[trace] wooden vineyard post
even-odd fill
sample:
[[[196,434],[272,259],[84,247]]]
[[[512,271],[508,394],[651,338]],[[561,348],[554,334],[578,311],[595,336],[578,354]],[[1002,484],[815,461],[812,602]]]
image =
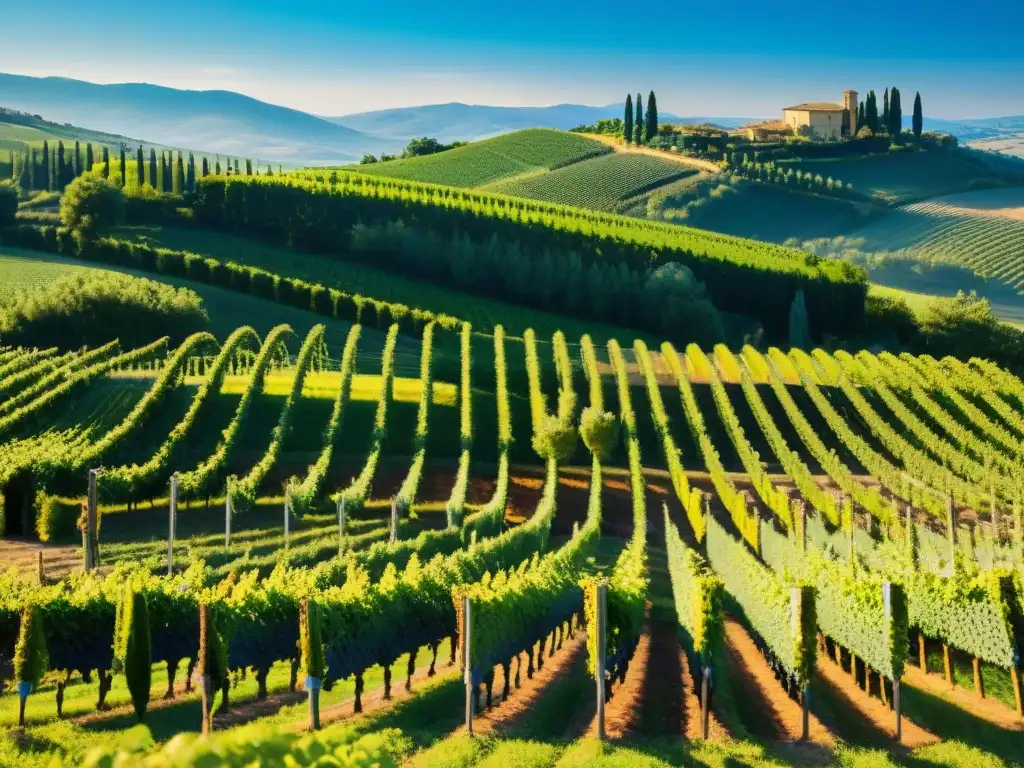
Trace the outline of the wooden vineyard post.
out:
[[[211,711],[214,692],[212,681],[206,668],[206,662],[208,651],[206,645],[209,641],[209,634],[214,631],[211,621],[209,606],[205,603],[200,603],[199,609],[200,641],[199,655],[201,707],[202,714],[201,733],[205,735],[210,733],[212,729]]]
[[[232,488],[233,484],[231,476],[227,479],[225,505],[225,551],[229,553],[231,546],[231,522],[233,510],[232,509]]]
[[[172,474],[170,481],[170,492],[168,510],[168,543],[167,572],[169,577],[173,575],[174,544],[176,533],[177,505],[178,501],[178,478],[177,474]]]
[[[883,625],[887,630],[893,626],[893,589],[900,590],[899,585],[895,586],[890,582],[884,582],[882,586],[883,606]],[[900,676],[893,674],[893,705],[895,716],[895,738],[898,744],[902,737],[902,718],[900,696]],[[879,686],[883,702],[885,698],[885,677],[879,674]],[[904,603],[906,601],[898,601]]]
[[[596,651],[595,668],[597,716],[597,735],[599,740],[604,740],[606,736],[605,727],[605,702],[606,694],[605,690],[606,634],[607,582],[603,580],[596,585],[597,647]]]
[[[41,549],[37,551],[37,581],[40,587],[45,585],[45,576],[43,560],[43,551]]]
[[[462,659],[465,687],[465,720],[467,733],[473,737],[473,723],[475,692],[475,686],[473,682],[472,667],[470,659],[472,646],[471,627],[471,599],[467,596],[462,596],[463,606]]]
[[[284,508],[284,546],[286,550],[289,545],[291,508],[290,507],[291,486],[290,483],[286,487],[285,491]]]
[[[88,475],[86,530],[85,569],[89,571],[99,567],[97,527],[97,508],[98,504],[97,495],[97,484],[98,470],[90,469]]]
[[[956,538],[955,528],[956,526],[956,518],[952,494],[951,492],[947,492],[946,501],[946,520],[948,551],[948,558],[950,573],[953,573],[953,564],[955,560]]]
[[[790,589],[791,629],[791,637],[800,638],[803,632],[802,622],[804,591],[801,587]],[[808,681],[803,681],[800,693],[800,698],[802,711],[801,722],[801,733],[800,740],[805,741],[809,740],[809,717],[810,695]]]
[[[338,553],[340,557],[344,554],[345,542],[345,500],[344,495],[339,495],[337,501],[338,531],[339,538],[338,547]]]
[[[391,502],[391,522],[389,542],[392,546],[396,544],[397,540],[398,517],[397,502],[395,497],[392,497]]]

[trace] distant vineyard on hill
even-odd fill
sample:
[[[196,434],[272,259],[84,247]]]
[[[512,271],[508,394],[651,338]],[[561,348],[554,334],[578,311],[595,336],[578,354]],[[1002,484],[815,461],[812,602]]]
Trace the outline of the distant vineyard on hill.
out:
[[[431,155],[358,166],[361,172],[393,178],[465,187],[477,187],[520,174],[557,168],[589,158],[611,152],[610,148],[599,142],[573,134],[555,130],[538,128],[521,131]]]
[[[514,196],[602,210],[613,210],[617,203],[662,185],[696,174],[697,170],[674,162],[643,154],[611,154],[593,158],[546,173],[489,185],[487,190]]]
[[[1009,188],[952,195],[906,206],[871,224],[852,233],[848,239],[860,250],[866,252],[883,251],[930,263],[949,264],[966,267],[982,277],[998,279],[1019,292],[1024,290],[1024,188]]]

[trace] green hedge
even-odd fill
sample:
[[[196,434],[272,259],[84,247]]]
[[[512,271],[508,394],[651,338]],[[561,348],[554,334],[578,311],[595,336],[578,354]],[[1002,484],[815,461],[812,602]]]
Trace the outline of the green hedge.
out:
[[[670,520],[666,506],[664,510],[664,519],[668,568],[676,611],[685,650],[699,658],[703,664],[711,664],[721,650],[724,638],[724,613],[723,608],[724,586],[720,578],[710,570],[702,557],[683,542],[676,527]],[[696,678],[698,670],[692,669],[692,674]]]
[[[164,249],[112,238],[84,241],[59,228],[19,225],[3,229],[0,238],[3,244],[56,253],[85,260],[130,268],[204,283],[274,301],[342,320],[384,330],[396,322],[404,334],[419,334],[428,322],[435,322],[445,330],[455,330],[461,322],[458,318],[346,292],[326,286],[277,275],[265,270],[234,262],[225,262],[184,251]]]

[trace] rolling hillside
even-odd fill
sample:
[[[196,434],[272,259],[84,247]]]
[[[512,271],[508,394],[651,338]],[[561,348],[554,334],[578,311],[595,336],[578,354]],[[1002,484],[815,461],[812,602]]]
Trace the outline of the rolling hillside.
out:
[[[40,146],[44,140],[52,142],[61,140],[73,142],[78,141],[111,148],[118,148],[122,142],[131,145],[145,144],[150,147],[150,142],[141,141],[130,137],[83,128],[73,125],[56,123],[31,114],[10,110],[0,107],[0,149],[22,149],[26,146]]]
[[[358,166],[360,172],[392,178],[467,187],[479,187],[514,176],[558,168],[592,157],[610,152],[610,148],[598,142],[574,134],[546,129],[529,129],[432,155]]]

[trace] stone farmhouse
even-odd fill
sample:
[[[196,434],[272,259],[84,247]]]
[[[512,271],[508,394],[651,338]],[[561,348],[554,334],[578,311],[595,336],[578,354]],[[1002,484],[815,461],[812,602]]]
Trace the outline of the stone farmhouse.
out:
[[[751,141],[771,140],[784,136],[803,135],[822,140],[835,140],[848,139],[855,136],[858,128],[857,123],[858,93],[853,90],[846,90],[843,94],[842,104],[826,102],[810,102],[784,108],[781,119],[753,124],[737,129],[735,133],[746,136]]]

